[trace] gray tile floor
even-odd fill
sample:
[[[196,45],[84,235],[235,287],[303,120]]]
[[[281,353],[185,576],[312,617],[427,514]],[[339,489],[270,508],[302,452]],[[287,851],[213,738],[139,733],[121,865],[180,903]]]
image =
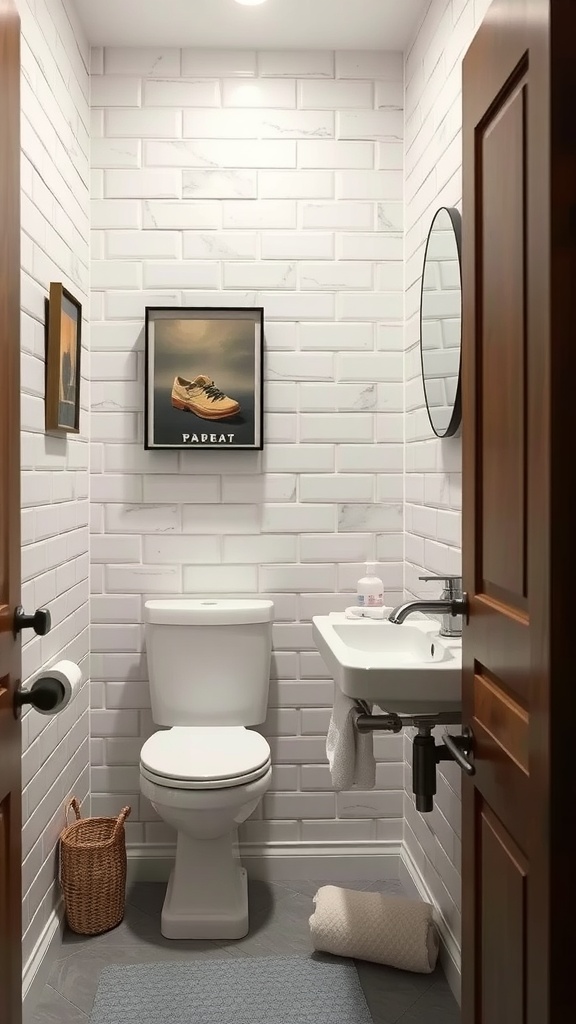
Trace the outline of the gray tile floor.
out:
[[[164,939],[159,932],[159,920],[166,884],[136,883],[128,890],[125,920],[118,928],[101,936],[89,938],[66,933],[60,957],[54,965],[31,1022],[37,1024],[87,1024],[102,970],[105,966],[152,962],[190,960],[197,958],[221,959],[231,956],[259,956],[306,955],[312,952],[308,923],[312,909],[312,897],[320,886],[319,882],[293,882],[271,883],[254,881],[250,885],[251,927],[248,937],[235,941],[173,941]],[[418,975],[359,961],[356,964],[363,990],[375,1024],[459,1024],[459,1010],[440,968],[433,975]],[[349,888],[402,891],[399,883],[347,882],[342,884]]]

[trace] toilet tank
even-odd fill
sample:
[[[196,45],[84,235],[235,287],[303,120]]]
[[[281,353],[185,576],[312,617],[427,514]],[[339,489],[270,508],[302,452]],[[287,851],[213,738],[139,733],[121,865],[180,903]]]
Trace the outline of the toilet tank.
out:
[[[273,601],[208,599],[151,600],[145,603],[145,633],[153,721],[164,726],[250,726],[262,723],[266,718],[268,698],[272,639]]]

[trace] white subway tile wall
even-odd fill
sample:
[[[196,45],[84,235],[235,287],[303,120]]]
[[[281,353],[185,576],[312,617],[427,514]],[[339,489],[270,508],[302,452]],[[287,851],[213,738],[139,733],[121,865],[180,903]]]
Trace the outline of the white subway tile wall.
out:
[[[258,842],[376,838],[379,818],[389,821],[388,838],[402,838],[402,746],[395,737],[381,745],[377,792],[336,797],[330,786],[324,747],[333,685],[312,644],[311,616],[349,605],[364,559],[376,559],[391,603],[403,594],[402,424],[403,227],[402,62],[400,54],[97,50],[93,51],[93,218],[92,445],[93,735],[98,737],[92,776],[93,810],[104,812],[122,798],[135,808],[127,828],[129,843],[165,842],[173,838],[139,793],[138,752],[152,726],[141,622],[146,595],[203,594],[270,596],[277,606],[269,715],[262,729],[271,744],[275,767],[272,791],[241,831],[244,840]],[[266,446],[264,452],[143,452],[142,411],[144,359],[144,305],[264,305],[266,321]]]
[[[63,804],[72,792],[82,801],[89,793],[88,539],[88,412],[89,122],[89,49],[68,0],[48,0],[40,5],[17,0],[22,22],[22,314],[21,318],[22,420],[22,602],[27,610],[48,606],[52,616],[52,631],[44,638],[23,635],[22,672],[24,683],[44,667],[64,657],[80,663],[86,680],[74,702],[56,718],[48,718],[28,709],[22,720],[23,759],[23,961],[27,963],[58,900],[56,843],[64,822]],[[81,434],[58,437],[44,435],[44,340],[45,302],[51,281],[61,281],[83,304],[81,404]]]
[[[419,298],[424,247],[433,216],[439,206],[461,206],[462,189],[461,178],[461,61],[489,4],[489,0],[432,0],[407,52],[405,63],[405,280],[406,284],[405,415],[406,422],[405,531],[405,588],[409,595],[438,597],[441,583],[422,584],[417,577],[423,574],[457,573],[461,571],[461,438],[435,439],[428,421],[420,375],[419,332]],[[460,782],[458,767],[444,764],[438,772],[438,792],[433,813],[422,816],[416,812],[411,792],[411,736],[405,736],[405,842],[458,942],[460,938]]]

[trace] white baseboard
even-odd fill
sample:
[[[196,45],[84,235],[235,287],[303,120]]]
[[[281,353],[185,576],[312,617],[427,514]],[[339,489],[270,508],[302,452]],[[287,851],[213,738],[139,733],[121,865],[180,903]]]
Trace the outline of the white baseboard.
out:
[[[439,933],[441,942],[440,955],[440,960],[449,985],[459,1006],[461,1002],[461,953],[460,946],[441,910],[434,899],[418,867],[406,845],[402,844],[399,868],[399,878],[408,894],[422,899],[432,904],[435,908],[434,917]]]
[[[240,845],[240,854],[250,877],[271,881],[316,879],[327,882],[333,881],[360,880],[372,881],[398,878],[402,846],[402,842],[378,841],[367,841],[358,843],[344,842],[335,843],[307,842],[258,844],[246,843]],[[128,881],[167,881],[174,861],[175,845],[152,846],[143,844],[128,846]]]
[[[39,997],[46,982],[47,977],[60,949],[62,940],[64,916],[64,902],[60,901],[57,907],[52,911],[46,924],[31,954],[23,968],[22,983],[22,1000],[24,1016],[24,1022],[32,1015]]]

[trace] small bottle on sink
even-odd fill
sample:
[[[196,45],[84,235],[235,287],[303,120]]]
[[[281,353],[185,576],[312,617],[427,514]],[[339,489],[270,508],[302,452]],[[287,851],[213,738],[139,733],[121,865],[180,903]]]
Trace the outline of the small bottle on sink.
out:
[[[358,580],[357,587],[357,606],[364,609],[379,608],[383,608],[384,604],[384,589],[383,582],[376,574],[376,568],[374,563],[366,563],[366,575]]]

